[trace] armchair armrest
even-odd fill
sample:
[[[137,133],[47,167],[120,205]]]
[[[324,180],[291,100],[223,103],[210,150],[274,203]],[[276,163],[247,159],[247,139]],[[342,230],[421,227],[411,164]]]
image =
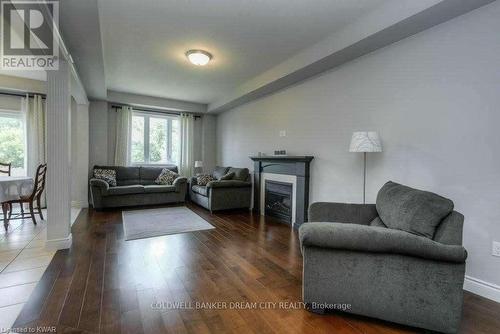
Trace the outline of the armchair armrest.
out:
[[[375,204],[353,204],[341,203],[319,202],[309,205],[308,216],[308,222],[326,222],[349,223],[367,225],[378,216],[376,209]]]
[[[251,187],[251,182],[235,180],[220,180],[216,181],[211,181],[206,184],[207,188],[234,188]]]
[[[178,177],[174,180],[173,184],[176,188],[176,190],[177,192],[181,190],[181,186],[187,183],[187,178],[185,177]]]
[[[91,180],[90,178],[90,183],[91,187],[97,187],[103,190],[108,190],[109,188],[109,184],[105,181],[100,179],[92,178]]]
[[[447,245],[436,242],[430,239],[398,230],[380,227],[375,227],[353,224],[331,223],[308,223],[301,226],[299,230],[299,238],[301,243],[301,247],[315,247],[373,253],[397,254],[417,257],[432,260],[459,263],[464,263],[467,257],[467,253],[464,247],[456,245]]]

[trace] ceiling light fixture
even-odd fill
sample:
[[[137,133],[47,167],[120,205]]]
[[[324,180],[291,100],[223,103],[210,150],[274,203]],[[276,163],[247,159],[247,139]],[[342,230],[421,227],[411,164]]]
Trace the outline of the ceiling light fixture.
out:
[[[210,60],[212,59],[212,55],[206,51],[202,50],[190,50],[186,52],[186,56],[192,64],[199,66],[203,66],[207,65]]]

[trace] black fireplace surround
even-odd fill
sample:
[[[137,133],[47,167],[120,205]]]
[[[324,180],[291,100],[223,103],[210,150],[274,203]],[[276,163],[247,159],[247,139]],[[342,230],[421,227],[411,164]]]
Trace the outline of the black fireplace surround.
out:
[[[295,220],[294,228],[298,228],[303,223],[307,221],[307,212],[309,204],[309,193],[310,163],[314,157],[312,156],[262,156],[260,157],[250,157],[254,162],[254,211],[260,212],[261,173],[268,173],[290,175],[296,176],[296,185]],[[282,216],[276,216],[276,209],[273,213],[274,216],[283,220],[286,219]],[[275,183],[273,186],[276,191],[276,183],[283,183],[281,182],[270,181]],[[290,194],[290,206],[292,206],[292,194]],[[282,205],[286,205],[282,197],[280,200]],[[290,217],[288,221],[291,222],[292,215],[290,211]],[[269,212],[264,210],[266,216]],[[277,193],[271,196],[277,196]],[[281,197],[285,194],[281,193]]]

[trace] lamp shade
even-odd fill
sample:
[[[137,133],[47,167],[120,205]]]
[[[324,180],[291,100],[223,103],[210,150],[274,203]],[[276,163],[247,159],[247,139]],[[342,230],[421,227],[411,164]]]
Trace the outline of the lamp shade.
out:
[[[380,138],[377,132],[353,132],[349,150],[351,152],[382,152],[382,147],[381,143]]]
[[[194,166],[196,168],[202,168],[203,166],[203,161],[195,161]]]

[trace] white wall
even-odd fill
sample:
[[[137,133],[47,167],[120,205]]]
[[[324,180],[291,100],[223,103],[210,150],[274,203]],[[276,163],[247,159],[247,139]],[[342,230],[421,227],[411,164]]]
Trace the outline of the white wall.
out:
[[[362,154],[348,153],[351,132],[358,130],[371,130],[379,132],[383,140],[384,153],[368,155],[367,202],[374,202],[378,190],[388,179],[439,193],[454,200],[456,209],[465,215],[464,243],[469,253],[467,275],[493,284],[490,291],[500,298],[500,258],[491,256],[492,240],[500,241],[500,134],[498,128],[500,121],[500,19],[500,2],[496,2],[351,62],[330,72],[285,90],[219,115],[217,122],[218,163],[224,165],[254,167],[248,156],[260,151],[270,153],[275,149],[285,149],[291,154],[310,154],[316,156],[312,164],[311,201],[361,202],[362,198]],[[286,137],[278,137],[281,129],[288,131]]]
[[[88,184],[89,162],[89,110],[88,105],[77,104],[73,97],[71,100],[71,173],[72,177],[71,182],[71,198],[72,206],[77,207],[88,207]]]

